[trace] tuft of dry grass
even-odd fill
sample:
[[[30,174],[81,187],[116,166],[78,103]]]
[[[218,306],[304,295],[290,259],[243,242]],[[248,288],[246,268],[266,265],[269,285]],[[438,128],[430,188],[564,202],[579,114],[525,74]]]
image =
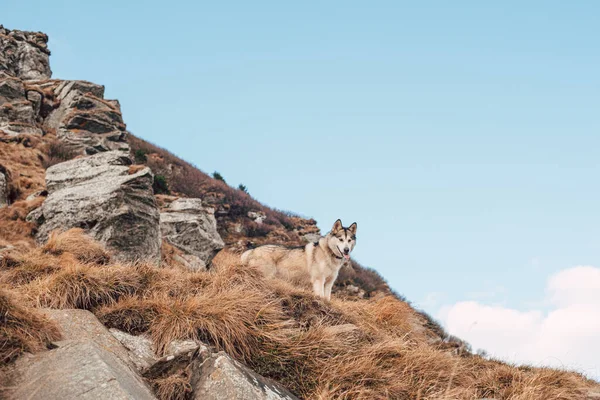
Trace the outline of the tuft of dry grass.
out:
[[[24,290],[27,296],[33,300],[37,306],[62,309],[75,308],[90,310],[101,305],[114,303],[122,296],[131,295],[141,288],[140,275],[132,268],[121,266],[114,266],[98,268],[90,264],[67,264],[55,273],[30,282]]]
[[[94,313],[105,326],[118,329],[133,335],[138,335],[148,331],[156,317],[162,309],[160,300],[156,299],[146,299],[135,297],[125,296],[115,304],[106,305],[98,308]]]
[[[3,258],[0,262],[0,271],[3,271],[0,275],[0,283],[10,285],[23,285],[40,278],[51,274],[61,269],[61,265],[72,262],[73,258],[70,254],[60,258],[48,255],[43,253],[37,249],[29,251],[10,251],[5,253]]]
[[[189,399],[192,393],[192,388],[190,382],[190,377],[183,373],[180,373],[166,377],[153,379],[151,381],[151,385],[157,396],[161,400],[185,400]]]
[[[24,300],[17,293],[4,287],[0,287],[0,365],[8,363],[15,359],[19,355],[24,352],[34,352],[39,351],[48,347],[52,341],[60,339],[60,332],[57,326],[50,321],[37,310],[28,306]]]
[[[55,231],[51,233],[47,242],[42,248],[42,252],[54,255],[60,255],[65,253],[69,253],[76,257],[80,262],[87,263],[104,264],[108,263],[110,259],[110,255],[104,246],[85,234],[84,230],[80,228],[73,228],[63,232]]]

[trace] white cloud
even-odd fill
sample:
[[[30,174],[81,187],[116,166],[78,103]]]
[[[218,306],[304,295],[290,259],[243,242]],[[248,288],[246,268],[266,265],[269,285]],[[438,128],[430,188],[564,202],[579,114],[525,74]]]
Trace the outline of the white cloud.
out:
[[[510,361],[541,366],[563,367],[580,371],[593,378],[600,379],[600,267],[580,266],[563,270],[551,276],[547,282],[545,303],[551,307],[547,313],[537,309],[527,310],[520,310],[485,304],[475,301],[465,301],[443,307],[438,316],[450,333],[467,341],[476,349],[484,349],[492,356]]]

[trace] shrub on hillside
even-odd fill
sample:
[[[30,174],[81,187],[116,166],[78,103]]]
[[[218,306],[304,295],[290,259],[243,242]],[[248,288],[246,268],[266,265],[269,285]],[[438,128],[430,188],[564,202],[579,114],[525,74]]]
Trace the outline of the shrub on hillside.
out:
[[[219,172],[215,171],[212,175],[214,179],[221,181],[225,183],[226,183],[225,179],[224,178]]]
[[[143,164],[147,162],[147,156],[145,151],[141,149],[136,149],[133,154],[134,154],[134,159],[137,164]]]
[[[265,206],[254,199],[247,193],[227,185],[221,175],[215,171],[218,175],[214,178],[206,174],[193,165],[179,158],[168,151],[143,140],[131,134],[127,138],[134,155],[138,150],[142,151],[145,155],[156,154],[161,157],[147,157],[147,164],[155,174],[168,178],[169,188],[172,192],[180,193],[188,197],[202,198],[203,202],[214,207],[226,204],[230,206],[229,213],[230,218],[245,218],[248,211],[261,211],[265,213],[268,219],[289,230],[294,230],[294,225],[292,219],[283,213]]]
[[[155,175],[154,177],[153,186],[154,194],[169,194],[170,192],[167,182],[166,178],[162,175]]]

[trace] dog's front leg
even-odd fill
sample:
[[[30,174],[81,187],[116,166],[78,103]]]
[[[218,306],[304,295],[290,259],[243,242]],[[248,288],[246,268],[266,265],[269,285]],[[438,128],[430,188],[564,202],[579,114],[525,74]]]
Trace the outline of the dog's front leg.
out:
[[[331,295],[332,287],[334,283],[334,279],[331,279],[331,278],[327,280],[324,286],[324,295],[325,299],[329,301],[331,299]]]
[[[324,280],[322,279],[315,279],[313,282],[313,290],[315,294],[315,295],[319,296],[323,298],[325,297],[324,288]]]

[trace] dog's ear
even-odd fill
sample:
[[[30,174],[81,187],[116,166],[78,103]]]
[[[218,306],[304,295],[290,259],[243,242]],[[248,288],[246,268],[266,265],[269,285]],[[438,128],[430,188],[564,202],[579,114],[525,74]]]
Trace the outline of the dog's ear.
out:
[[[355,222],[353,223],[352,223],[348,229],[352,234],[352,235],[356,235],[357,227],[357,223]]]
[[[342,224],[341,219],[337,219],[339,220],[336,220],[331,231],[332,233],[336,233],[342,229],[343,228]]]

